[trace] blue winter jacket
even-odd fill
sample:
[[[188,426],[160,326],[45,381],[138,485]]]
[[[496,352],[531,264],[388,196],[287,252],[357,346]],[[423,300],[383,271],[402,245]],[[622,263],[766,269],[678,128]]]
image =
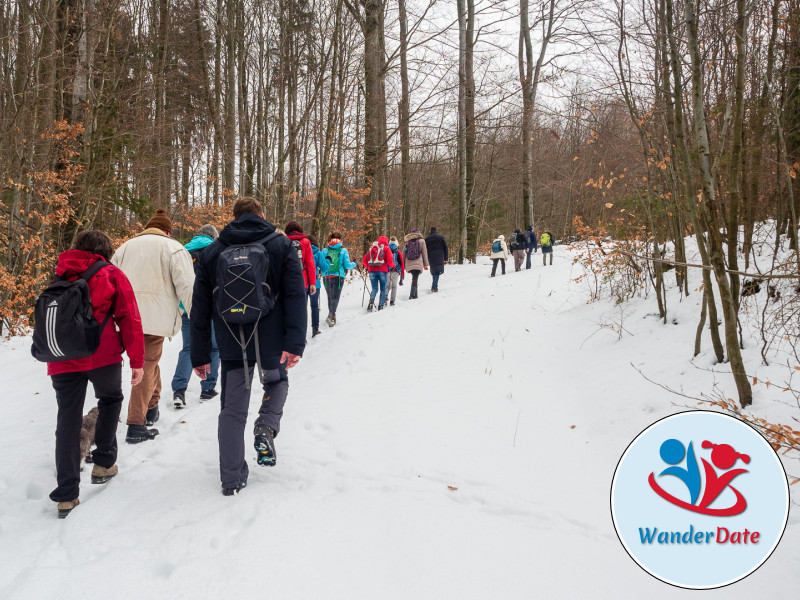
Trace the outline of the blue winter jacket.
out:
[[[318,287],[322,287],[322,276],[327,274],[330,263],[326,260],[322,251],[318,247],[313,244],[311,244],[314,260],[317,270],[316,276],[317,274]]]
[[[535,251],[538,247],[538,242],[535,233],[532,231],[526,231],[526,235],[528,242],[528,252]]]
[[[343,247],[341,243],[329,245],[322,251],[323,257],[328,257],[328,249],[337,249],[341,248],[340,257],[340,268],[338,273],[335,273],[328,271],[325,276],[328,277],[334,276],[345,277],[347,271],[358,267],[358,265],[350,260],[348,250]]]

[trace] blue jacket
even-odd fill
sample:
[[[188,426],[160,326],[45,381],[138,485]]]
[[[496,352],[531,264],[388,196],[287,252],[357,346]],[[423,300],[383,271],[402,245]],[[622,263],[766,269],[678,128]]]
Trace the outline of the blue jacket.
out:
[[[327,246],[322,252],[323,256],[327,258],[329,249],[337,249],[341,248],[340,257],[340,268],[338,273],[328,271],[325,275],[327,277],[339,276],[340,277],[345,277],[347,271],[358,267],[357,263],[351,261],[347,249],[343,247],[341,243],[336,244]]]
[[[529,252],[538,249],[538,242],[534,231],[526,231],[526,235],[528,242],[528,248],[527,248]]]
[[[318,287],[322,287],[321,277],[328,273],[328,268],[330,264],[326,259],[322,251],[315,245],[311,244],[314,260],[317,270],[317,275]]]
[[[219,353],[222,360],[242,361],[242,355],[235,329],[230,330],[216,309],[213,291],[217,284],[216,277],[217,262],[222,251],[228,246],[255,242],[274,232],[276,227],[260,217],[250,213],[246,213],[230,223],[221,231],[218,239],[205,250],[197,260],[193,299],[190,317],[191,333],[191,359],[193,367],[209,364],[211,352],[211,323],[213,319]],[[306,343],[307,315],[307,296],[300,263],[289,239],[284,236],[278,236],[267,243],[266,248],[270,259],[267,283],[278,299],[272,311],[258,322],[259,341],[262,367],[267,370],[277,369],[283,351],[302,356]],[[255,360],[254,343],[249,343],[247,349],[248,360]],[[251,338],[253,325],[245,325],[244,330],[246,340]]]

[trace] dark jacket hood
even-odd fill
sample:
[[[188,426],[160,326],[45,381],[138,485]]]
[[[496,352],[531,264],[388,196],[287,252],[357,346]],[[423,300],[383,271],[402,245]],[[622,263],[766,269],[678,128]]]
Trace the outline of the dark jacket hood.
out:
[[[433,226],[430,229],[430,234],[434,234],[438,232],[438,231],[437,227]]]
[[[245,213],[237,219],[228,224],[220,233],[219,237],[225,244],[230,245],[244,244],[253,242],[263,238],[276,231],[276,227],[262,218],[251,213]]]

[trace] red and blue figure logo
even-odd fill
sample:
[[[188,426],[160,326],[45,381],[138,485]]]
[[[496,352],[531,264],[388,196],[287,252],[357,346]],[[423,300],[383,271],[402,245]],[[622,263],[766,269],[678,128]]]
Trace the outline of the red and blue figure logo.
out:
[[[668,416],[650,425],[637,435],[624,451],[614,473],[611,489],[611,512],[614,528],[625,550],[642,569],[665,583],[689,589],[710,589],[733,584],[756,570],[768,559],[779,543],[788,520],[789,502],[789,485],[780,459],[764,437],[741,419],[713,411],[690,411]]]
[[[735,478],[749,471],[743,468],[731,469],[737,462],[750,463],[750,456],[736,451],[730,444],[716,444],[704,439],[701,445],[702,449],[711,450],[710,456],[711,464],[702,456],[703,474],[699,468],[692,441],[688,445],[687,449],[680,440],[672,438],[664,441],[661,445],[659,453],[663,461],[671,466],[662,471],[657,477],[671,476],[676,477],[685,484],[689,497],[689,502],[676,497],[663,489],[657,482],[655,472],[651,472],[647,480],[653,491],[670,503],[690,511],[706,515],[719,516],[733,516],[741,513],[747,508],[747,502],[743,494],[730,484]],[[735,503],[726,507],[709,507],[727,487],[735,494]],[[703,494],[700,498],[700,491],[704,488]],[[685,462],[685,467],[680,465]]]

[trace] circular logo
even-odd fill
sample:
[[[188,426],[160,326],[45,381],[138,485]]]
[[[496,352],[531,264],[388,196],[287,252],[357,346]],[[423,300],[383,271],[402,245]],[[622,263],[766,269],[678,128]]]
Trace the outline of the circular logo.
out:
[[[692,411],[669,416],[651,425],[637,436],[622,455],[615,472],[611,489],[611,512],[617,535],[628,553],[639,566],[658,579],[676,586],[694,589],[709,589],[731,584],[749,575],[765,562],[779,543],[788,519],[789,505],[788,481],[780,460],[765,438],[745,422],[724,414],[708,411]]]

